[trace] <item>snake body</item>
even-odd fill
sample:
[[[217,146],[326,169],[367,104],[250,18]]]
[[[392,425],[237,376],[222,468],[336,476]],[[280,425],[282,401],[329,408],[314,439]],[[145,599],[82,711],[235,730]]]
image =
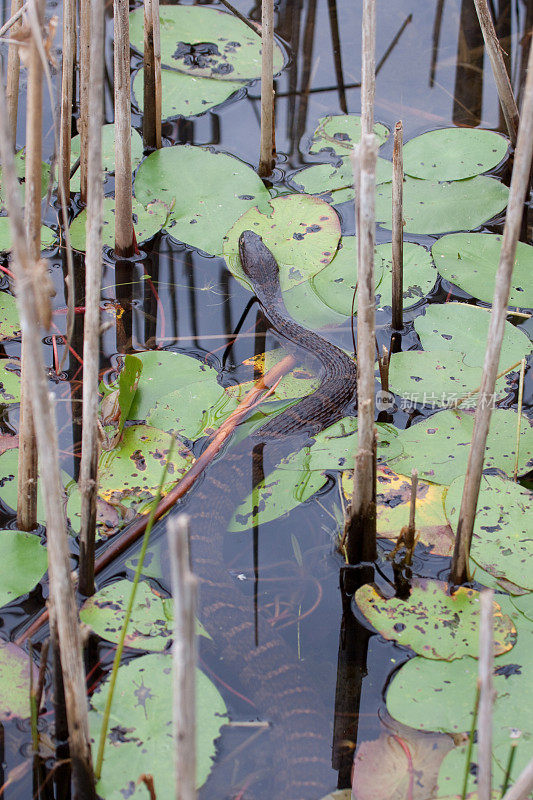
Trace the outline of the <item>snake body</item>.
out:
[[[201,621],[216,643],[219,656],[263,717],[272,723],[274,758],[274,800],[318,800],[331,790],[332,777],[330,752],[332,712],[328,714],[306,671],[284,639],[261,616],[257,623],[257,641],[253,608],[248,598],[242,595],[224,567],[223,558],[223,539],[236,503],[248,493],[245,488],[250,479],[250,459],[259,449],[252,446],[259,441],[274,447],[276,458],[294,451],[294,434],[314,434],[341,418],[356,392],[356,374],[354,362],[342,351],[298,324],[290,317],[282,300],[277,263],[258,235],[247,230],[240,236],[239,247],[242,266],[270,323],[288,342],[310,350],[322,363],[322,381],[315,392],[264,425],[249,439],[239,444],[212,464],[204,480],[191,496],[187,509],[191,519],[191,554],[194,571],[200,580]]]

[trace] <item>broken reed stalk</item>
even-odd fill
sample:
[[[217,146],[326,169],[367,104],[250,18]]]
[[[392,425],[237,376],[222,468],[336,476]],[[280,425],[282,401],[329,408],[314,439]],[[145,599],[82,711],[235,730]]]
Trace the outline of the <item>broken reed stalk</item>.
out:
[[[27,121],[26,142],[25,189],[25,217],[27,244],[30,256],[35,266],[40,258],[41,244],[41,183],[42,161],[42,67],[35,32],[32,31],[28,42],[27,53],[28,80],[26,117]],[[37,525],[38,465],[37,445],[33,421],[31,395],[34,390],[33,377],[28,367],[26,338],[23,334],[21,352],[21,394],[19,440],[18,471],[17,522],[19,530],[30,531]],[[42,1],[29,0],[33,3],[39,27],[42,23],[44,6]]]
[[[89,93],[88,163],[85,275],[86,293],[84,322],[82,450],[80,469],[81,510],[79,591],[86,596],[94,594],[94,556],[97,509],[97,477],[99,450],[99,435],[97,419],[99,399],[98,395],[100,324],[100,304],[102,265],[103,170],[102,161],[102,134],[104,91],[104,0],[91,0],[91,79]]]
[[[174,617],[173,632],[173,683],[174,757],[176,800],[196,800],[196,721],[195,706],[196,702],[195,681],[197,662],[197,649],[195,623],[197,594],[197,580],[190,569],[189,540],[189,518],[181,513],[176,519],[169,519],[167,526],[168,549],[171,571],[171,581]]]
[[[131,103],[130,70],[129,13],[128,4],[120,0],[114,0],[114,109],[115,131],[115,251],[117,256],[127,258],[134,255],[134,233],[132,217],[132,179],[131,156]]]
[[[469,579],[469,555],[483,466],[487,436],[489,430],[496,379],[506,319],[509,294],[517,242],[519,237],[525,198],[528,189],[533,147],[533,46],[529,56],[526,82],[513,169],[500,258],[495,283],[495,291],[487,340],[482,380],[477,407],[458,524],[450,577],[452,583],[460,585]]]
[[[523,770],[514,784],[506,793],[503,798],[503,800],[527,800],[533,788],[533,758]]]
[[[161,145],[161,118],[160,107],[158,115],[157,102],[157,97],[161,92],[161,71],[157,75],[156,59],[156,38],[159,42],[159,5],[157,0],[144,0],[144,68],[143,109],[143,140],[145,148],[159,149]],[[159,77],[159,91],[156,83]]]
[[[489,588],[480,593],[480,626],[478,672],[478,682],[480,694],[479,703],[477,735],[478,751],[478,761],[477,784],[478,800],[491,800],[492,794],[492,714],[494,699],[493,674],[494,658],[493,629],[493,602],[494,592]]]
[[[161,63],[160,19],[159,11],[160,7],[159,0],[152,0],[153,26],[154,59],[155,81],[155,108],[156,130],[155,148],[159,150],[162,146],[162,135],[161,131],[162,119],[162,86]]]
[[[403,124],[400,120],[395,127],[394,136],[392,176],[392,327],[398,331],[403,329],[403,199]]]
[[[375,61],[376,27],[376,0],[363,0],[362,25],[362,67],[361,90],[361,119],[362,133],[371,134],[373,129],[374,121],[375,79],[376,72]]]
[[[8,47],[8,59],[6,81],[7,109],[10,123],[11,137],[16,148],[16,141],[18,110],[20,64],[19,45],[15,42],[11,42]],[[13,16],[22,10],[22,0],[11,0],[10,14]],[[17,31],[21,26],[21,21],[13,23],[11,36],[15,35]]]
[[[521,420],[522,416],[523,396],[526,361],[525,357],[521,362],[519,381],[518,408],[517,409],[518,417],[517,421],[516,444],[515,448],[516,452],[514,469],[513,474],[513,478],[515,482],[517,481],[520,447]]]
[[[90,20],[90,0],[80,0],[79,10],[80,16],[79,47],[79,58],[80,62],[79,71],[79,116],[77,125],[80,138],[80,202],[86,205],[87,199],[88,148],[89,103],[90,69],[90,43],[91,39]]]
[[[26,241],[20,197],[20,187],[17,179],[11,139],[7,118],[4,90],[0,86],[0,152],[2,164],[3,187],[6,194],[13,248],[17,301],[22,330],[26,341],[27,368],[33,379],[31,397],[42,472],[43,496],[46,510],[50,598],[53,613],[57,622],[69,725],[70,747],[76,792],[79,800],[96,800],[90,751],[86,691],[76,604],[71,578],[70,561],[62,488],[60,477],[56,422],[48,388],[43,358],[34,281],[34,260]]]
[[[76,43],[76,0],[63,0],[62,68],[61,89],[61,108],[59,154],[59,166],[58,170],[59,180],[67,201],[70,195],[70,172],[72,117],[73,91],[73,80]],[[67,226],[67,220],[63,220],[64,225]]]
[[[486,48],[489,56],[501,107],[512,144],[516,145],[519,120],[519,114],[513,92],[492,18],[488,5],[487,0],[474,0],[475,5]]]
[[[375,135],[363,133],[355,158],[359,161],[360,186],[356,190],[356,219],[359,223],[357,231],[358,260],[357,269],[358,300],[357,323],[357,384],[358,406],[358,447],[355,459],[354,481],[351,507],[345,529],[346,552],[349,564],[373,560],[377,557],[376,540],[375,475],[374,460],[374,372],[375,320],[374,257],[375,229],[375,174],[378,144]],[[358,167],[354,166],[354,175],[357,176]]]
[[[262,43],[261,47],[262,53],[261,84],[261,108],[260,153],[258,171],[259,176],[264,178],[271,175],[274,164],[273,154],[274,150],[274,140],[273,136],[274,126],[274,95],[273,72],[274,24],[274,0],[262,0],[262,22],[261,33]]]

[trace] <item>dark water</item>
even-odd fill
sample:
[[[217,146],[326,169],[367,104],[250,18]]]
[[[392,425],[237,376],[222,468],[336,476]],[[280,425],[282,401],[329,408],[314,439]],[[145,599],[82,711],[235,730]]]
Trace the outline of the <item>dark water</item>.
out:
[[[409,656],[407,651],[366,632],[348,615],[343,619],[339,582],[340,558],[334,553],[334,508],[339,498],[334,474],[316,502],[310,502],[257,531],[258,574],[257,601],[260,610],[271,615],[286,604],[289,624],[281,631],[322,689],[324,702],[337,722],[331,788],[349,786],[350,763],[356,744],[378,737],[386,715],[382,694],[389,674]],[[112,323],[103,336],[101,372],[115,368],[120,354],[156,347],[172,348],[207,361],[219,370],[223,384],[251,378],[250,372],[236,366],[255,352],[256,307],[251,310],[233,347],[222,357],[250,296],[232,277],[221,258],[203,256],[159,233],[130,264],[117,265],[107,253],[102,294],[103,319]],[[471,0],[399,0],[378,2],[376,62],[380,65],[377,77],[375,119],[392,129],[399,118],[404,122],[404,141],[430,129],[455,124],[505,131],[493,81]],[[276,31],[287,44],[289,64],[276,81],[276,142],[278,154],[274,183],[286,190],[285,180],[298,167],[324,158],[303,155],[305,139],[311,135],[320,116],[329,113],[360,112],[361,0],[288,0],[277,4]],[[201,117],[164,123],[165,142],[214,146],[256,166],[259,140],[259,82],[220,108]],[[255,795],[269,797],[272,774],[270,737],[259,729],[235,724],[223,731],[217,764],[202,792],[202,798],[238,798],[244,786]],[[69,354],[63,374],[55,373],[52,335],[65,331],[64,260],[59,248],[49,254],[49,267],[56,286],[54,328],[44,340],[45,359],[50,371],[50,389],[56,394],[63,468],[77,478],[80,451],[81,375],[78,359]],[[519,99],[522,85],[533,11],[531,2],[494,0],[497,27]],[[233,723],[255,721],[257,713],[239,693],[238,677],[225,674],[211,648],[202,647],[202,659],[223,694]],[[237,576],[236,591],[254,594],[254,542],[250,532],[227,538],[226,566]],[[0,785],[29,752],[28,723],[5,725],[0,743]],[[44,585],[2,614],[2,637],[13,637],[42,605],[48,589]],[[414,575],[447,577],[448,559],[425,558],[420,546],[413,564]],[[442,302],[451,298],[466,300],[468,296],[440,280],[427,302]],[[33,797],[32,777],[31,772],[4,792],[6,799]],[[352,698],[347,709],[336,700],[336,683],[350,673]],[[99,664],[92,681],[104,674],[113,658],[108,644],[98,645]],[[353,233],[353,207],[348,203],[338,208],[344,233]],[[351,331],[348,326],[325,335],[348,349],[351,345]],[[17,430],[18,410],[10,408],[3,417],[3,431]],[[112,19],[107,18],[107,74],[112,75]],[[45,115],[45,152],[49,157],[53,148],[50,110]],[[388,562],[381,560],[377,580],[384,585],[394,579]],[[72,349],[81,353],[83,316],[77,317]],[[78,281],[76,305],[83,306],[83,263],[77,257]],[[18,146],[24,144],[24,86],[20,102]],[[106,121],[113,122],[111,77],[106,88]],[[260,7],[237,2],[238,9],[259,21]],[[407,325],[402,348],[418,347],[418,339]],[[303,568],[298,567],[290,534],[295,534],[302,552]],[[413,420],[405,411],[396,413],[393,423],[403,428]],[[120,565],[102,575],[98,585],[126,571]],[[4,343],[5,356],[19,356],[20,344]],[[390,241],[390,232],[377,229],[377,242]],[[405,237],[429,247],[433,237]],[[313,611],[296,625],[297,608]],[[56,210],[47,209],[45,220],[56,225]],[[532,404],[531,382],[523,397],[527,408]],[[423,303],[406,315],[407,322],[423,310]],[[265,347],[271,348],[277,337],[269,330]],[[13,516],[6,511],[5,527],[15,527]],[[380,154],[390,158],[393,144],[387,143]],[[389,344],[386,328],[380,328],[381,344]],[[339,636],[348,642],[338,660]],[[342,736],[338,719],[349,720]],[[49,4],[49,13],[60,13],[60,7]],[[501,231],[500,219],[488,230]],[[50,724],[49,705],[42,726]],[[140,116],[133,114],[133,124],[139,128]],[[1,277],[2,289],[8,286],[7,278]],[[504,405],[515,403],[511,394]]]

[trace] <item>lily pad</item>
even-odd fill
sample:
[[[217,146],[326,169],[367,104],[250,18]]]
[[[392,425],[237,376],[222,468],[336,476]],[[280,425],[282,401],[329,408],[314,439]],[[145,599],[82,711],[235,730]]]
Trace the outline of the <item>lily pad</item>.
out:
[[[20,363],[9,359],[2,359],[0,362],[0,404],[8,404],[20,402],[21,396],[21,387],[20,376],[12,370],[20,370]]]
[[[511,598],[511,601],[517,610],[525,616],[529,620],[533,621],[533,592]]]
[[[465,180],[440,183],[436,181],[424,180],[407,177],[404,182],[403,212],[405,222],[404,233],[433,234],[474,229],[503,211],[508,201],[508,187],[493,178],[482,176],[477,176]],[[380,184],[376,190],[376,220],[390,230],[392,209],[391,184]]]
[[[170,210],[165,228],[174,239],[212,254],[222,254],[224,235],[245,211],[255,206],[265,213],[270,212],[269,194],[260,178],[248,165],[233,156],[190,145],[178,145],[157,150],[148,156],[138,169],[135,180],[135,194],[140,203],[148,203],[157,199],[166,204]],[[167,7],[176,9],[205,10],[201,8]]]
[[[483,364],[487,343],[491,312],[488,310],[462,303],[452,302],[441,304],[432,304],[427,306],[424,314],[415,319],[414,326],[425,351],[441,351],[447,349],[464,354],[464,363],[472,367]],[[509,322],[506,322],[501,352],[499,371],[511,366],[529,354],[531,349],[527,336]]]
[[[502,235],[488,233],[457,233],[441,237],[432,247],[432,254],[439,272],[444,278],[483,302],[493,303],[495,276],[498,267],[502,243]],[[509,305],[529,308],[533,306],[533,285],[530,279],[533,269],[533,246],[519,241],[517,245],[510,290]]]
[[[25,147],[15,154],[15,166],[17,178],[21,181],[25,181],[26,155]],[[50,165],[42,161],[41,168],[41,197],[43,198],[47,195],[50,179]],[[0,207],[5,205],[6,200],[3,189],[2,170],[0,165]],[[22,182],[21,187],[22,203],[24,203],[25,189],[25,184]]]
[[[533,555],[533,539],[530,534],[533,517],[533,493],[512,481],[491,475],[483,475],[478,500],[471,550],[471,558],[485,570],[498,579],[507,579],[516,585],[529,590],[533,590],[533,574],[530,566]],[[458,477],[450,486],[447,492],[445,502],[446,514],[452,527],[456,530],[463,491],[464,477]]]
[[[153,774],[156,797],[165,798],[175,797],[173,761],[174,749],[172,714],[172,656],[168,654],[148,654],[119,667],[108,733],[102,776],[96,787],[98,794],[108,800],[121,800],[125,797],[146,800],[146,789],[145,785],[136,786],[137,780],[142,773]],[[227,718],[226,706],[217,689],[201,671],[196,670],[196,708],[197,786],[202,786],[212,769],[216,741]],[[99,734],[109,685],[107,681],[90,697],[93,709],[89,713],[90,732],[95,742]]]
[[[7,292],[0,292],[0,338],[3,340],[19,337],[21,334],[21,327],[15,297]]]
[[[300,170],[295,174],[291,176],[291,183],[300,191],[315,195],[320,195],[330,202],[335,205],[354,199],[355,195],[353,184],[354,180],[350,158],[343,158],[339,166],[335,167],[331,164],[314,164]],[[376,167],[376,185],[392,181],[392,162],[378,157]]]
[[[115,128],[114,123],[102,125],[102,164],[104,173],[104,177],[115,172]],[[132,170],[133,172],[143,159],[143,144],[142,139],[137,130],[131,127],[131,151]],[[80,156],[80,135],[75,135],[71,141],[71,167]],[[80,171],[79,167],[71,178],[70,187],[71,192],[80,192]]]
[[[261,37],[233,15],[214,8],[202,6],[165,6],[160,7],[160,22],[161,56],[163,64],[193,76],[212,78],[220,80],[249,80],[259,77],[261,73]],[[142,53],[144,46],[143,25],[144,13],[142,7],[130,12],[130,44]],[[283,65],[283,54],[278,44],[274,41],[274,73],[279,72]]]
[[[38,536],[34,534],[10,530],[1,530],[0,535],[0,607],[5,605],[32,590],[42,577],[47,569],[47,553]]]
[[[341,156],[349,155],[354,146],[360,142],[362,129],[361,124],[361,117],[357,115],[327,115],[319,119],[318,125],[312,137],[309,153],[317,153],[323,150],[330,150]],[[373,131],[381,145],[388,139],[390,132],[382,123],[375,123]]]
[[[234,398],[217,383],[207,375],[205,379],[176,390],[160,398],[150,412],[147,418],[148,423],[172,433],[182,435],[193,441],[204,435],[206,431],[216,429],[235,409],[237,405]]]
[[[0,640],[0,722],[8,721],[14,718],[30,718],[30,713],[29,697],[30,693],[30,660],[28,654],[13,643]],[[38,669],[32,663],[33,677],[36,683],[38,676]]]
[[[357,417],[345,417],[314,436],[314,444],[305,450],[310,455],[306,462],[307,468],[313,470],[352,470],[357,446]],[[398,456],[401,452],[401,447],[398,442],[398,431],[394,426],[378,423],[376,427],[378,436],[377,445],[377,456],[378,462],[383,462]]]
[[[411,350],[393,354],[390,359],[389,376],[390,391],[402,398],[401,405],[402,409],[408,409],[416,405],[427,405],[433,408],[447,406],[480,386],[482,375],[482,367],[472,367],[467,364],[463,353],[443,349],[429,351]],[[476,400],[475,396],[467,400],[471,407],[475,404]],[[503,378],[496,384],[501,387]]]
[[[313,278],[282,292],[283,300],[290,315],[295,321],[307,328],[317,331],[327,328],[335,327],[346,323],[346,317],[327,306],[320,297],[314,287]]]
[[[254,207],[240,217],[229,231],[224,243],[224,254],[228,267],[237,279],[249,287],[249,283],[242,269],[238,252],[238,241],[243,230],[251,230],[261,236],[265,244],[272,252],[280,268],[280,283],[283,292],[304,282],[328,265],[334,256],[340,239],[340,220],[331,206],[319,198],[306,195],[293,194],[279,196],[270,202],[268,210],[263,212]]]
[[[453,594],[449,594],[447,585],[438,581],[420,579],[412,584],[410,596],[405,600],[394,597],[385,600],[373,586],[365,585],[356,591],[355,598],[358,607],[370,624],[386,638],[409,647],[424,658],[450,661],[467,655],[476,657],[479,649],[479,591],[460,586]],[[498,655],[511,649],[516,641],[516,630],[510,618],[502,613],[499,605],[494,601],[494,654]]]
[[[161,108],[163,120],[172,119],[176,117],[192,117],[206,112],[226,101],[229,97],[242,88],[242,83],[205,78],[200,78],[163,68],[161,72],[161,85],[162,97]],[[133,83],[133,91],[137,105],[142,113],[144,108],[144,70],[140,69],[136,74]]]
[[[493,168],[505,157],[510,142],[501,135],[488,130],[463,128],[444,128],[425,133],[412,139],[405,144],[403,150],[403,158],[404,172],[412,177],[439,181],[460,180],[476,176]]]
[[[403,242],[403,308],[407,309],[416,304],[432,290],[437,279],[438,275],[430,254],[424,247],[415,243]],[[378,308],[388,307],[392,306],[392,243],[385,243],[377,246],[375,252],[375,259],[381,261],[381,279],[376,290],[376,299]],[[375,269],[377,276],[379,268],[376,264]]]
[[[442,762],[438,777],[438,787],[437,792],[439,797],[453,793],[456,800],[461,800],[467,756],[467,745],[462,745],[452,749]],[[503,742],[497,747],[493,748],[492,761],[493,785],[492,800],[499,800],[503,796],[501,790],[503,786],[508,757],[511,745],[511,736],[506,747]],[[529,741],[519,741],[510,775],[510,786],[515,782],[530,755]],[[470,761],[469,780],[468,786],[473,789],[477,788],[478,762],[477,746],[474,744]],[[504,751],[504,763],[500,765],[497,755]],[[466,796],[478,800],[478,793],[474,791]]]
[[[168,215],[168,208],[160,201],[148,202],[146,206],[133,197],[132,213],[136,240],[138,244],[151,239],[164,225]],[[115,198],[105,196],[103,206],[103,217],[102,240],[104,245],[110,248],[115,248]],[[71,244],[74,249],[85,252],[86,244],[86,224],[87,212],[84,208],[75,218],[70,225]]]
[[[10,251],[12,247],[11,231],[8,217],[0,217],[0,252]],[[52,246],[56,239],[55,232],[47,226],[43,225],[41,227],[41,249],[44,250]]]
[[[394,461],[394,469],[408,475],[417,467],[420,478],[449,486],[455,478],[465,474],[474,422],[474,413],[460,410],[446,410],[437,413],[408,428],[399,432],[398,439],[404,450],[403,454]],[[511,477],[514,470],[516,447],[517,413],[506,409],[493,409],[484,462],[485,469],[500,469]],[[525,471],[533,461],[533,429],[528,420],[522,416],[520,434],[519,473]]]

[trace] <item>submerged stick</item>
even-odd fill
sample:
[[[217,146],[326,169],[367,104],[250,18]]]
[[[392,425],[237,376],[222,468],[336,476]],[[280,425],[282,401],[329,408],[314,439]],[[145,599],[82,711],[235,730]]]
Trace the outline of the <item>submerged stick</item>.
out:
[[[490,425],[496,378],[504,333],[509,295],[517,242],[519,237],[525,198],[528,189],[533,147],[533,46],[530,50],[527,77],[516,149],[500,258],[495,283],[495,291],[487,340],[481,388],[479,394],[479,403],[476,410],[473,436],[470,449],[450,576],[452,583],[459,584],[467,581],[470,548],[485,453],[486,441]]]
[[[11,138],[16,148],[16,141],[18,110],[19,84],[20,70],[20,58],[18,44],[13,42],[9,44],[6,83],[7,111],[9,118],[10,124]],[[22,0],[11,0],[11,4],[10,13],[12,17],[22,13]],[[12,36],[19,30],[21,25],[20,21],[16,21],[12,27]]]
[[[134,255],[134,233],[132,215],[131,119],[130,56],[129,27],[129,5],[119,0],[114,0],[114,101],[115,123],[115,251],[117,256],[127,258]]]
[[[84,205],[87,201],[88,150],[89,101],[89,88],[91,79],[90,70],[91,15],[90,10],[90,0],[80,0],[80,32],[79,37],[80,59],[79,88],[79,101],[80,113],[78,121],[78,130],[80,137],[80,200]]]
[[[489,9],[487,0],[474,0],[475,6],[487,51],[489,56],[499,98],[511,142],[515,145],[517,140],[517,133],[519,122],[519,114],[500,46]]]
[[[480,690],[477,734],[478,752],[478,770],[477,774],[478,792],[478,800],[491,800],[492,792],[492,712],[495,694],[493,684],[494,651],[493,636],[493,602],[494,592],[489,588],[480,593],[480,628],[478,674],[478,685]]]
[[[75,0],[63,0],[63,33],[62,58],[61,107],[59,155],[59,165],[58,172],[60,184],[65,194],[67,200],[70,194],[70,171],[72,116],[73,90],[73,78],[76,43],[76,5]],[[68,220],[63,220],[66,227]]]
[[[397,330],[403,330],[403,228],[404,224],[403,217],[403,125],[400,120],[395,126],[394,137],[392,177],[392,327]]]
[[[86,293],[84,324],[82,449],[80,469],[81,511],[79,583],[80,592],[86,596],[94,594],[94,559],[97,507],[97,477],[99,449],[99,438],[97,422],[99,397],[98,392],[100,325],[100,306],[102,263],[103,174],[102,157],[102,134],[104,90],[104,7],[103,0],[91,0],[91,23],[92,33],[90,53],[91,61],[91,81],[89,93],[88,168],[88,194],[86,232],[87,245],[85,263]]]
[[[376,72],[375,61],[376,27],[376,0],[363,0],[362,25],[362,68],[361,91],[361,119],[362,133],[371,134],[373,129],[374,121],[375,81]]]
[[[167,526],[167,536],[170,565],[174,615],[173,636],[173,685],[174,753],[176,800],[196,800],[196,707],[195,678],[197,663],[197,649],[195,623],[197,592],[197,580],[190,569],[189,540],[189,518],[182,513],[175,519],[169,519]]]
[[[261,82],[261,115],[260,152],[258,174],[262,177],[267,177],[271,175],[274,163],[273,155],[274,149],[273,129],[274,121],[273,53],[274,40],[274,0],[262,0],[262,59]]]

